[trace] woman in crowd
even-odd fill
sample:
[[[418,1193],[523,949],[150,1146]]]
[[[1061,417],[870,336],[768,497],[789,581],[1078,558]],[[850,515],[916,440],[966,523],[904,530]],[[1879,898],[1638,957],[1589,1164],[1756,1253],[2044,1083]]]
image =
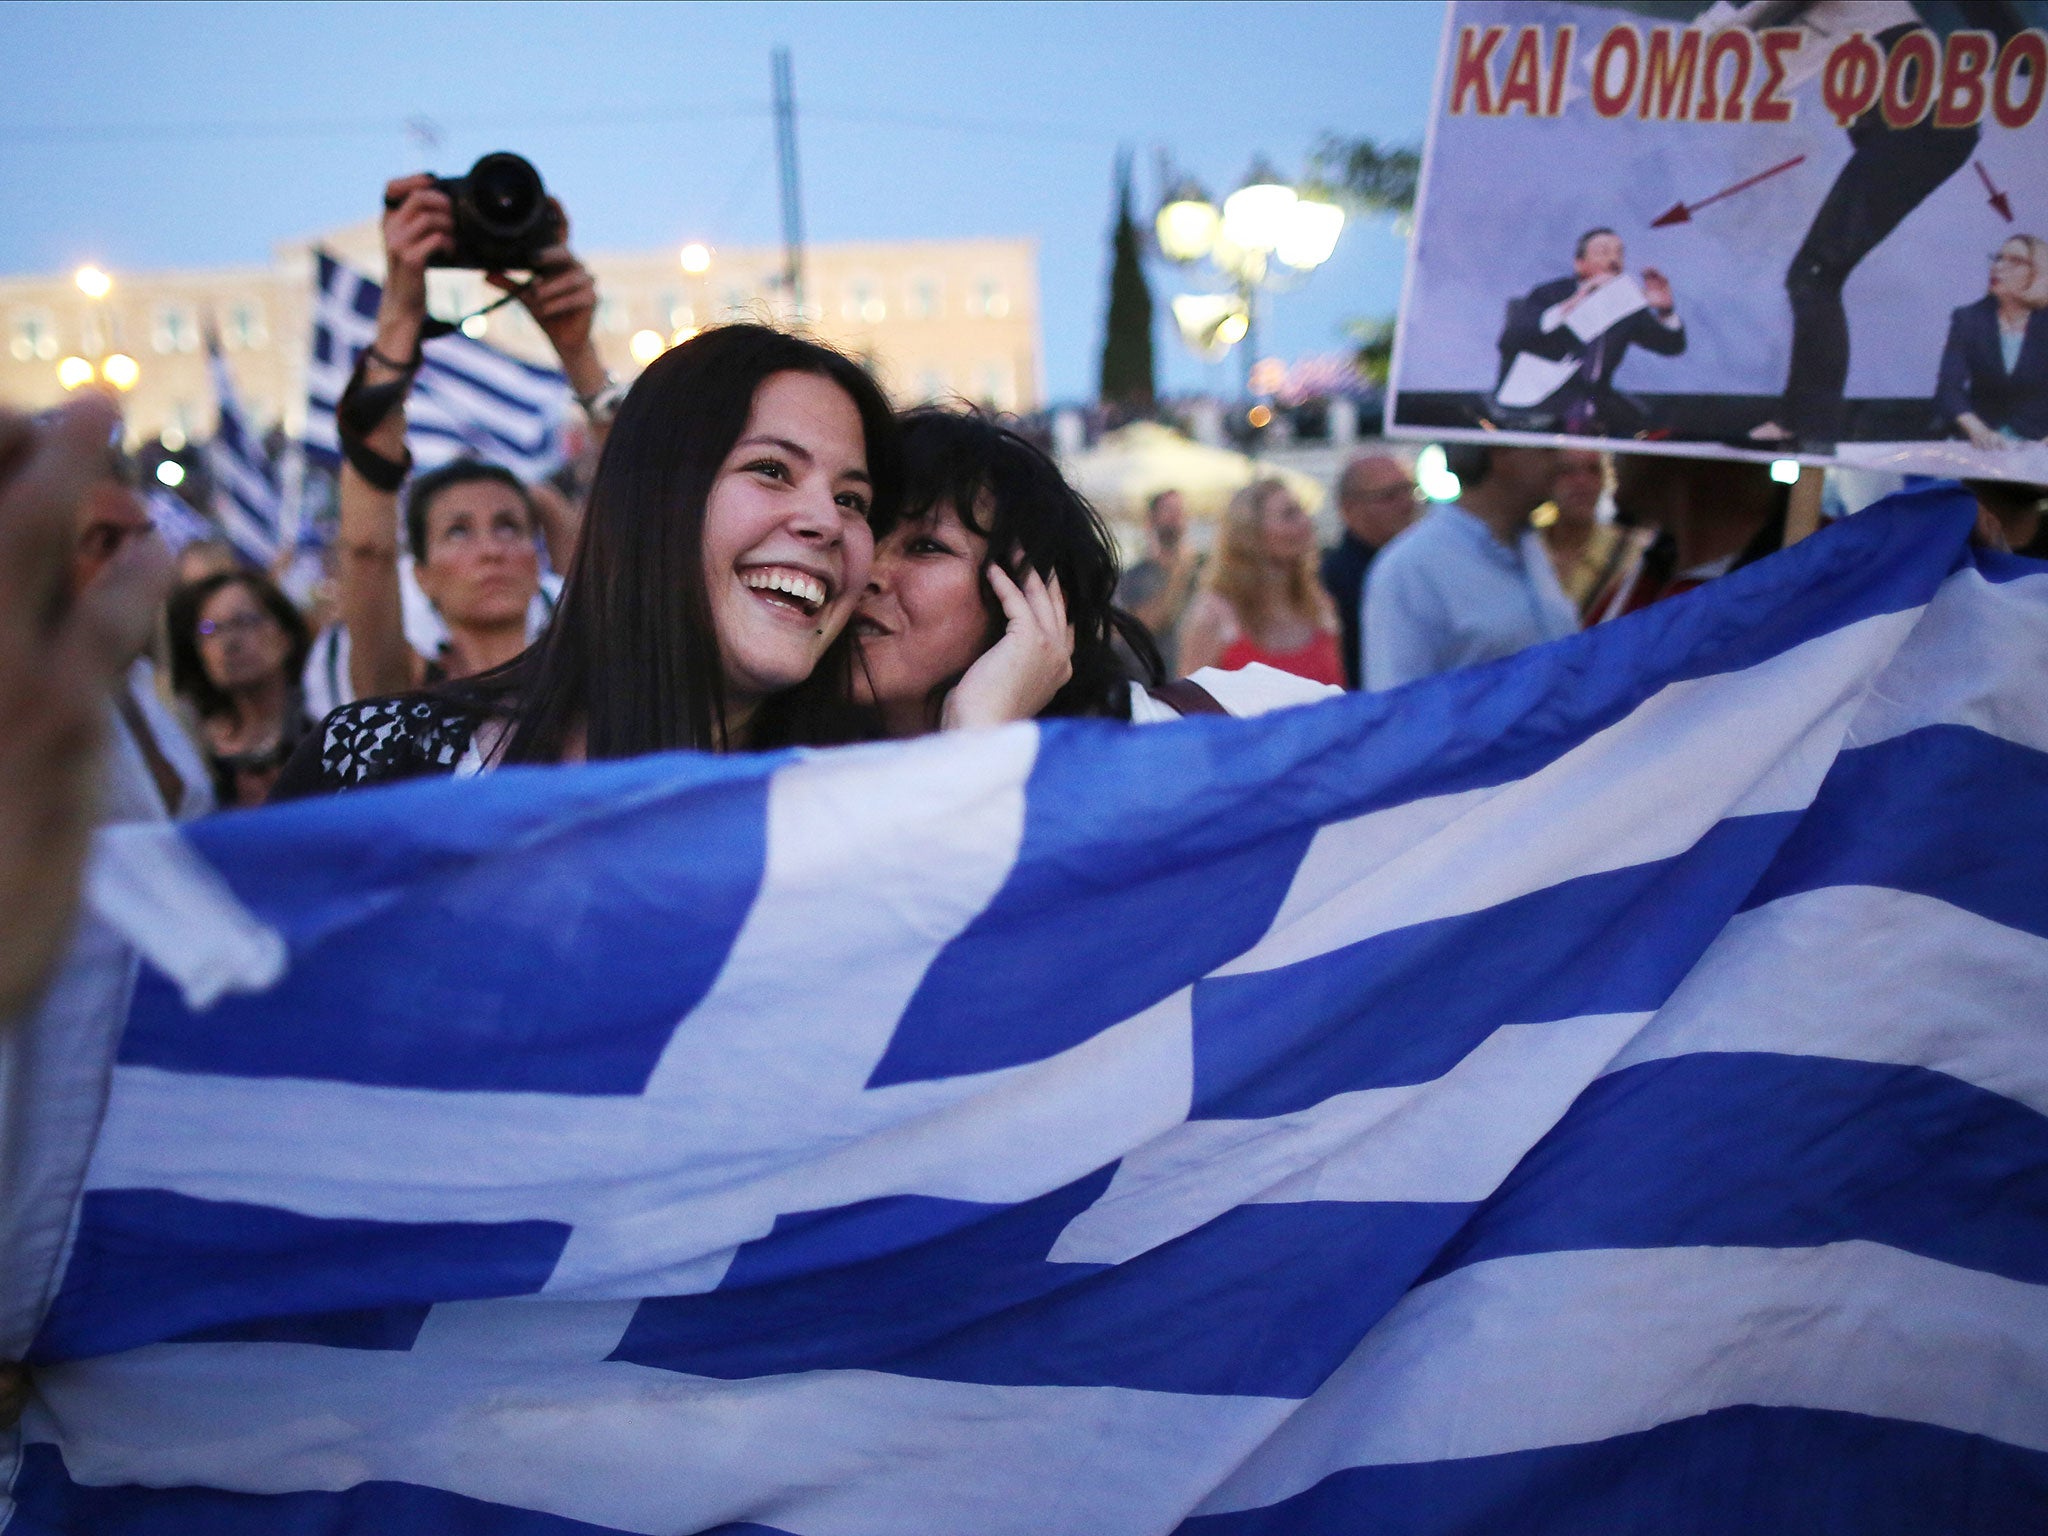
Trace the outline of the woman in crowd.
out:
[[[828,348],[763,326],[733,325],[710,329],[654,361],[623,400],[605,443],[561,602],[543,639],[501,667],[427,692],[340,708],[289,765],[279,794],[311,793],[494,765],[623,757],[677,748],[728,750],[850,737],[845,626],[868,575],[874,532],[894,515],[899,481],[897,428],[884,395],[860,366]]]
[[[220,807],[262,805],[285,762],[309,728],[297,682],[312,638],[305,621],[288,597],[264,575],[247,569],[212,574],[175,591],[166,609],[172,688],[197,714],[198,733]]]
[[[922,408],[904,417],[904,518],[880,544],[854,624],[859,643],[854,697],[874,712],[877,733],[896,738],[1033,717],[1092,716],[1150,722],[1192,713],[1251,713],[1339,692],[1255,665],[1230,674],[1208,669],[1192,682],[1164,683],[1156,651],[1142,625],[1112,605],[1118,574],[1115,543],[1095,512],[1036,446],[981,415]]]
[[[1341,686],[1344,680],[1335,613],[1317,574],[1315,529],[1304,507],[1281,480],[1270,478],[1256,481],[1235,495],[1224,514],[1219,541],[1200,590],[1182,622],[1179,659],[1184,674],[1212,666],[1231,671],[1256,662],[1318,682]]]
[[[411,467],[405,444],[405,400],[422,360],[420,348],[427,321],[425,274],[431,259],[453,242],[453,206],[425,175],[390,183],[383,226],[387,265],[374,342],[364,353],[337,412],[345,458],[339,489],[338,579],[350,694],[357,698],[410,690],[447,678],[470,676],[505,664],[529,644],[528,616],[540,587],[539,541],[543,539],[557,568],[566,564],[575,539],[574,513],[559,496],[536,496],[503,467],[465,459],[416,478],[406,492],[403,526],[415,578],[447,630],[447,640],[437,655],[423,656],[407,640],[400,577],[398,492]],[[521,299],[554,347],[572,387],[595,417],[603,415],[608,381],[590,336],[597,296],[592,278],[569,250],[564,224],[561,241],[541,253],[542,272]]]
[[[2048,440],[2048,242],[2031,234],[2008,237],[1992,256],[1987,292],[1978,300],[1954,310],[1940,368],[1936,399],[1944,419],[1979,449],[2000,450],[2019,442]]]

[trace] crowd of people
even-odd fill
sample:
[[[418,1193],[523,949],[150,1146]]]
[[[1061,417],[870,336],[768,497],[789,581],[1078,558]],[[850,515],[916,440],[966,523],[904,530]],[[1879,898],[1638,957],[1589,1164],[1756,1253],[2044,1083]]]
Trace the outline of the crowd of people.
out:
[[[587,417],[593,462],[580,500],[467,458],[416,475],[406,447],[406,403],[428,329],[425,272],[453,235],[449,198],[426,177],[387,187],[382,305],[338,412],[343,453],[331,612],[303,614],[273,580],[212,539],[182,550],[152,645],[136,645],[110,688],[109,779],[95,815],[180,817],[402,779],[689,747],[725,751],[896,737],[1038,716],[1087,715],[1141,721],[1305,702],[1348,688],[1382,689],[1500,657],[1677,594],[1783,545],[1787,491],[1760,465],[1502,445],[1453,445],[1456,500],[1429,503],[1394,446],[1361,451],[1336,479],[1339,538],[1320,551],[1311,515],[1283,479],[1254,478],[1200,539],[1176,490],[1150,499],[1143,556],[1125,566],[1111,531],[1041,449],[994,418],[930,407],[898,414],[864,366],[808,338],[749,323],[713,328],[662,355],[628,388],[607,376],[591,342],[597,285],[569,247],[567,221],[518,296],[552,345]],[[76,598],[149,529],[104,441],[86,457],[102,477],[74,506],[76,544],[63,585]],[[42,453],[63,451],[103,407],[85,406],[41,424],[10,418],[10,431]],[[2038,536],[2039,502],[1992,489],[2015,545]],[[433,611],[432,646],[406,620],[406,572]]]
[[[0,961],[0,1024],[32,1009],[60,956],[96,823],[171,819],[402,780],[689,749],[724,752],[907,737],[1039,717],[1087,716],[1144,723],[1203,713],[1249,714],[1489,661],[1688,590],[1783,545],[1787,494],[1762,465],[1494,445],[1451,448],[1458,499],[1426,503],[1407,460],[1390,447],[1361,452],[1337,479],[1338,542],[1319,552],[1313,519],[1285,481],[1258,477],[1233,497],[1204,553],[1173,490],[1150,501],[1145,555],[1125,568],[1111,529],[1037,445],[991,416],[929,407],[898,413],[863,365],[811,339],[753,323],[713,327],[659,356],[628,389],[605,375],[589,342],[597,289],[562,237],[518,295],[554,346],[589,421],[596,462],[580,505],[494,465],[465,460],[415,475],[406,449],[405,408],[426,324],[424,268],[449,237],[447,197],[423,177],[390,186],[383,309],[338,411],[343,454],[333,613],[303,613],[271,578],[210,540],[168,557],[125,470],[114,404],[90,393],[38,419],[0,409],[0,898],[10,917]],[[2040,492],[1984,486],[1985,536],[2018,548],[2041,538]],[[400,576],[406,557],[444,637],[427,651],[408,636]],[[322,717],[307,702],[324,629],[328,690],[346,692]]]

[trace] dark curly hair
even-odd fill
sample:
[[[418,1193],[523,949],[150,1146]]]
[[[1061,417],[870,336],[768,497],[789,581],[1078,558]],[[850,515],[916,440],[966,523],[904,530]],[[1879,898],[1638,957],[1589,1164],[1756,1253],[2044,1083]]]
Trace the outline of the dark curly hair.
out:
[[[1049,456],[1017,432],[979,411],[920,406],[902,415],[905,520],[928,519],[940,505],[950,505],[963,524],[987,540],[986,564],[998,563],[1013,574],[1028,566],[1047,578],[1056,573],[1075,634],[1072,677],[1042,712],[1042,716],[1102,716],[1129,719],[1131,681],[1154,685],[1165,680],[1157,647],[1141,623],[1112,602],[1121,572],[1116,542],[1098,512],[1069,484]],[[1006,618],[984,573],[980,586],[991,645],[1002,634]]]

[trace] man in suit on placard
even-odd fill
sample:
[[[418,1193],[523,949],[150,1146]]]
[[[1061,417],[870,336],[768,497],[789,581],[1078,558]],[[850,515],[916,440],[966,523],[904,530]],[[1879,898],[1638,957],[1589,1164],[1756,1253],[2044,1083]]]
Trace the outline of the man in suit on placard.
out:
[[[1686,336],[1667,277],[1655,268],[1644,268],[1638,281],[1626,273],[1624,243],[1613,229],[1598,226],[1580,235],[1574,250],[1573,275],[1544,283],[1509,303],[1499,344],[1501,363],[1493,401],[1504,425],[1591,435],[1629,436],[1648,425],[1643,410],[1613,387],[1613,379],[1630,345],[1671,357],[1685,352]]]

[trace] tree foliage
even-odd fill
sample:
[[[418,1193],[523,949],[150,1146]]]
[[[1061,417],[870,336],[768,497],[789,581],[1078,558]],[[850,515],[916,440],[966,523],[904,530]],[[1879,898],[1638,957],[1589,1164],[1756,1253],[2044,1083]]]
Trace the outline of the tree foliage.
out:
[[[1112,268],[1100,377],[1100,399],[1137,415],[1151,412],[1155,395],[1155,366],[1153,342],[1153,302],[1143,267],[1143,240],[1132,215],[1131,158],[1127,151],[1118,160],[1118,213],[1112,236]]]
[[[1406,215],[1413,211],[1421,165],[1420,151],[1407,146],[1385,146],[1371,139],[1326,133],[1310,158],[1310,178],[1359,210]]]

